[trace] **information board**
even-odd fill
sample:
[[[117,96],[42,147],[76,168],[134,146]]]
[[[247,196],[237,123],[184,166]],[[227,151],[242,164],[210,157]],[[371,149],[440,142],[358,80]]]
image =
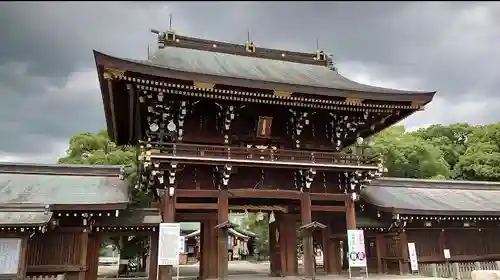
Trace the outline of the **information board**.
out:
[[[418,272],[418,261],[415,244],[416,243],[410,242],[408,244],[408,250],[410,262],[412,272]]]
[[[179,255],[180,243],[179,245],[180,237],[180,223],[160,223],[159,239],[158,258],[158,265],[171,265],[175,266],[179,264]]]
[[[367,265],[363,230],[347,230],[348,244],[348,253],[349,267],[366,267]]]
[[[185,245],[185,238],[184,236],[180,236],[179,239],[179,253],[185,253],[186,250]]]
[[[18,273],[19,267],[21,247],[21,239],[17,238],[0,238],[0,275],[4,274],[5,275],[15,275]]]

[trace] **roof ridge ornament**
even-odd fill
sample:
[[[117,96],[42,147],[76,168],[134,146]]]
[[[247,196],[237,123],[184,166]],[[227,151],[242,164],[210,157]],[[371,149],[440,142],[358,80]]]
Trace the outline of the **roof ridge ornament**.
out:
[[[256,46],[253,41],[251,41],[247,40],[245,43],[245,48],[246,52],[251,53],[255,53],[256,51]]]
[[[157,34],[157,39],[158,47],[159,49],[163,49],[166,47],[166,43],[169,41],[174,42],[179,42],[179,39],[176,38],[176,33],[175,31],[170,29],[167,31],[166,32],[157,30],[158,29],[150,29],[151,32],[155,34]]]

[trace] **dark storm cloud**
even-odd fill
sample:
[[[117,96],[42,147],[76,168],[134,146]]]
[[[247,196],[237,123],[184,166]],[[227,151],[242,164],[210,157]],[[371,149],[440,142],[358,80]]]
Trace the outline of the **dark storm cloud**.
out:
[[[142,59],[146,57],[148,44],[154,44],[154,36],[148,32],[150,28],[168,28],[169,14],[173,14],[173,27],[181,34],[241,43],[246,39],[248,28],[256,45],[302,51],[315,51],[317,36],[321,47],[335,55],[342,73],[354,75],[358,73],[375,77],[379,81],[394,83],[400,86],[439,91],[439,101],[426,112],[408,120],[411,125],[431,122],[447,122],[466,119],[475,122],[498,121],[498,115],[470,111],[485,103],[493,110],[500,109],[498,102],[480,102],[495,96],[500,84],[500,72],[496,69],[500,62],[500,5],[480,2],[342,2],[338,3],[320,2],[187,2],[183,3],[139,2],[21,2],[0,2],[0,86],[2,95],[0,132],[2,136],[0,153],[54,153],[49,151],[51,143],[62,143],[78,131],[95,131],[104,126],[103,113],[92,54],[92,48],[118,56]],[[456,103],[447,107],[460,112],[442,113],[447,103]],[[469,107],[471,96],[475,102]]]

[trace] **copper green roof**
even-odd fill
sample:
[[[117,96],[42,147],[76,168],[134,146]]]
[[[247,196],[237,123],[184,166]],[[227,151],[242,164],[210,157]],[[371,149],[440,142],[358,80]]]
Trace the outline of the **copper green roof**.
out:
[[[140,208],[138,209],[128,209],[125,211],[120,212],[118,217],[110,216],[111,217],[106,217],[99,221],[99,226],[155,226],[162,222],[162,219],[158,209],[156,208]]]
[[[381,209],[396,213],[404,214],[427,215],[492,215],[496,216],[500,215],[500,182],[485,182],[469,181],[447,180],[430,180],[399,178],[381,178],[371,182],[362,192],[362,197],[368,202]]]
[[[121,167],[77,165],[50,165],[6,163],[0,163],[0,207],[7,205],[17,205],[21,207],[33,205],[47,205],[51,206],[64,205],[68,205],[74,207],[90,205],[99,205],[108,204],[113,205],[129,203],[128,194],[128,188],[127,183],[119,178],[119,175]],[[91,210],[93,208],[84,208]]]
[[[40,210],[40,211],[33,210],[23,211],[12,211],[14,210],[6,211],[0,210],[0,226],[4,227],[5,226],[37,226],[46,225],[51,219],[53,215],[52,212]]]

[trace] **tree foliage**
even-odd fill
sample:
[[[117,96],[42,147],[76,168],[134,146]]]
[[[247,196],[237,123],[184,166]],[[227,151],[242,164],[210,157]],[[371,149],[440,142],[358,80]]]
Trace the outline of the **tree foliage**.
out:
[[[136,188],[135,188],[137,180],[136,167],[136,160],[137,156],[135,147],[125,146],[117,146],[110,140],[106,131],[103,130],[96,134],[87,132],[83,133],[79,133],[69,139],[69,146],[64,157],[59,158],[58,163],[63,164],[109,165],[121,165],[126,167],[126,179],[129,185],[129,194],[131,203],[131,207],[147,207],[152,197]],[[104,240],[103,244],[114,243],[120,250],[121,258],[128,259],[140,256],[146,252],[146,247],[147,239],[136,237],[124,238],[121,241],[116,238],[108,238],[111,240]]]
[[[256,234],[257,238],[255,242],[255,247],[258,251],[261,256],[269,256],[269,216],[265,214],[261,213],[249,213],[242,221],[242,228],[246,230],[250,231]]]

